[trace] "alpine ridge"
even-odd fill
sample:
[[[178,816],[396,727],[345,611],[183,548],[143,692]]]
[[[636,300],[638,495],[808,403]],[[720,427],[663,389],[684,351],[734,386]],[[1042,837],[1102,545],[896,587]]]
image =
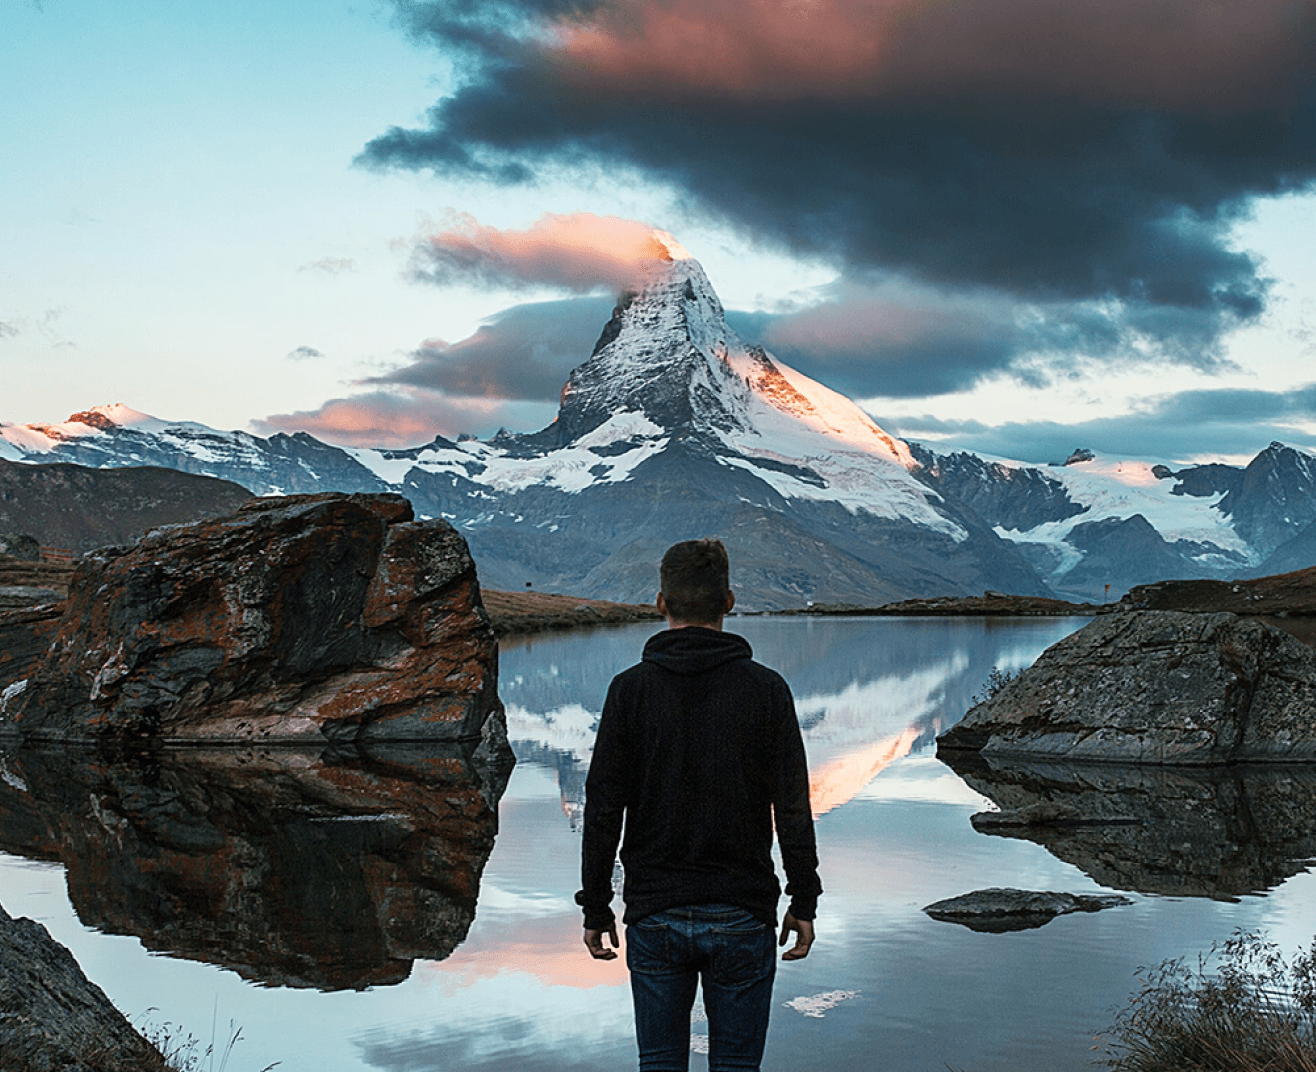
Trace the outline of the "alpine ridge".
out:
[[[1264,571],[1271,560],[1296,569],[1316,547],[1316,457],[1273,443],[1246,467],[1207,465],[1176,469],[1158,462],[1075,451],[1064,464],[1040,465],[935,450],[890,436],[853,402],[738,338],[701,266],[669,234],[654,232],[654,259],[635,286],[621,295],[591,354],[569,374],[554,423],[530,435],[501,432],[488,441],[443,438],[405,450],[334,447],[303,433],[262,437],[149,417],[122,405],[96,407],[55,426],[0,425],[0,458],[25,463],[70,462],[94,467],[161,466],[232,480],[258,494],[398,491],[410,498],[419,516],[448,518],[468,540],[484,585],[644,603],[655,595],[657,557],[675,540],[718,534],[729,546],[740,607],[767,610],[821,603],[877,604],[907,597],[978,594],[985,590],[1086,599],[1115,598],[1130,586],[1175,577],[1230,577]]]

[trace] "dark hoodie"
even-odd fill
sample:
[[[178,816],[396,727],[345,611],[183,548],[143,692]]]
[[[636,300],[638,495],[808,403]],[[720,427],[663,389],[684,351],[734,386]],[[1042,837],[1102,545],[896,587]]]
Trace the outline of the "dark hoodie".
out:
[[[699,626],[656,633],[646,644],[641,662],[613,678],[603,711],[587,780],[581,890],[577,895],[588,928],[605,929],[612,921],[612,871],[620,839],[627,925],[666,908],[690,904],[726,903],[739,905],[774,927],[780,890],[771,855],[774,817],[795,918],[812,921],[820,888],[803,744],[789,688],[779,674],[753,661],[751,647],[742,637]]]

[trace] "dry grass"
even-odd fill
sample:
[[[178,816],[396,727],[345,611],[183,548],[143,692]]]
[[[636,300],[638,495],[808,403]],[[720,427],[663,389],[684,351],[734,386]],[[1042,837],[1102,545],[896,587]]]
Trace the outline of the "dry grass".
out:
[[[220,1049],[215,1036],[215,1027],[213,1023],[211,1043],[203,1047],[200,1040],[180,1027],[167,1022],[156,1024],[146,1020],[138,1029],[140,1034],[157,1049],[163,1058],[166,1072],[226,1072],[235,1046],[242,1038],[241,1029],[230,1020],[228,1041]],[[260,1072],[270,1072],[281,1062],[275,1062],[264,1067]]]
[[[1316,942],[1287,962],[1276,945],[1251,932],[1237,932],[1228,940],[1215,946],[1192,967],[1179,958],[1140,972],[1142,986],[1110,1031],[1108,1066],[1118,1072],[1316,1072]]]

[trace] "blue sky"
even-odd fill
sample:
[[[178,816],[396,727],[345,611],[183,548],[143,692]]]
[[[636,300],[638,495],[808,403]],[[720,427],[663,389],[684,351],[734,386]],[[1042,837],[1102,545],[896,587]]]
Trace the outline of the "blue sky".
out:
[[[1316,449],[1316,195],[1316,77],[1312,3],[1281,0],[1219,6],[1221,24],[1203,24],[1187,0],[1158,0],[1159,24],[1140,26],[1147,3],[1040,0],[813,0],[789,7],[760,0],[672,0],[337,3],[179,5],[147,0],[0,0],[0,195],[0,366],[6,374],[0,421],[46,423],[112,400],[164,417],[264,432],[302,427],[333,441],[408,444],[449,433],[541,428],[555,413],[556,384],[589,352],[616,285],[602,247],[640,224],[668,229],[702,262],[742,334],[859,401],[887,428],[912,438],[1034,460],[1056,459],[1078,445],[1176,460],[1249,457],[1273,439]],[[543,260],[581,232],[596,244],[564,274]]]

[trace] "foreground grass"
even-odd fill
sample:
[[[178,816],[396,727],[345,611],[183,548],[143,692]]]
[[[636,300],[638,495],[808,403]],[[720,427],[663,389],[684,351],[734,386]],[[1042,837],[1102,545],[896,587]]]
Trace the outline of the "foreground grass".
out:
[[[1108,1066],[1116,1072],[1316,1072],[1316,942],[1287,962],[1276,945],[1254,933],[1239,932],[1190,966],[1180,958],[1140,972],[1142,987],[1118,1017],[1107,1038]]]
[[[167,1021],[162,1024],[147,1021],[137,1029],[162,1054],[167,1072],[227,1072],[229,1060],[236,1045],[242,1038],[241,1029],[230,1020],[228,1042],[220,1047],[215,1037],[213,1024],[211,1043],[203,1047],[199,1039]],[[260,1071],[271,1072],[281,1062],[274,1062]]]

